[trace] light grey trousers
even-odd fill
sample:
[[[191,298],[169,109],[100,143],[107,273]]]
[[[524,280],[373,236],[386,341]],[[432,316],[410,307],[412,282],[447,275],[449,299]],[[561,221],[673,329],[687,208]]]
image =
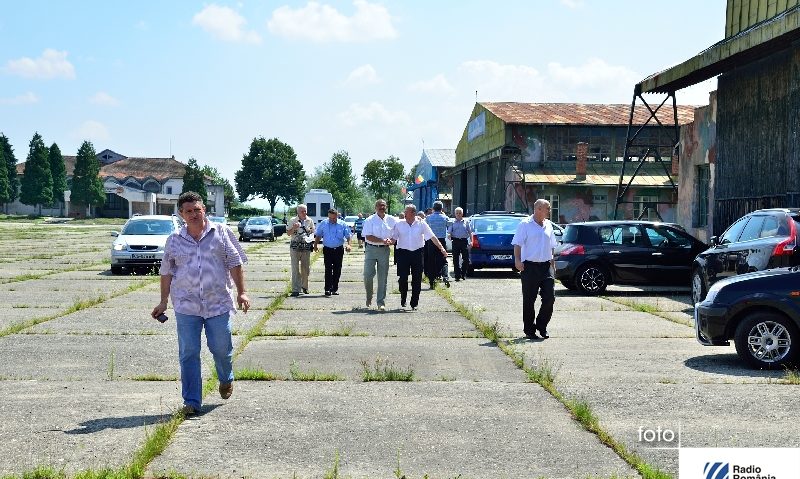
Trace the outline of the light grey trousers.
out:
[[[364,273],[364,282],[366,293],[367,303],[371,303],[373,296],[373,280],[377,272],[377,306],[385,306],[386,291],[389,266],[390,249],[388,246],[380,247],[366,243],[365,248]]]

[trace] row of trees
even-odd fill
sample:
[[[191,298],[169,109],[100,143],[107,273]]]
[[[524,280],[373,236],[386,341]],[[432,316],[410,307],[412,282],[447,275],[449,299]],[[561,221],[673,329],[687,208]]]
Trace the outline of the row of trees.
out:
[[[287,205],[300,202],[309,188],[327,189],[331,193],[337,206],[346,212],[371,211],[376,198],[386,198],[390,211],[393,203],[402,203],[401,188],[409,180],[398,157],[391,156],[384,160],[373,159],[365,165],[360,186],[356,180],[349,154],[345,151],[336,151],[328,162],[315,169],[314,173],[307,176],[292,147],[275,138],[268,140],[260,136],[252,141],[248,153],[243,156],[241,169],[236,172],[235,179],[236,189],[242,202],[258,197],[266,199],[270,204],[272,213],[279,198]]]
[[[23,174],[21,178],[16,174],[17,161],[9,139],[0,133],[0,203],[6,205],[18,199],[24,204],[38,206],[40,214],[42,206],[51,206],[63,203],[64,193],[67,188],[66,169],[63,156],[58,145],[54,142],[48,149],[41,135],[37,131],[31,140]],[[103,185],[98,175],[100,168],[94,148],[90,142],[85,141],[79,149],[73,174],[70,202],[80,205],[98,206],[105,203],[105,195]]]

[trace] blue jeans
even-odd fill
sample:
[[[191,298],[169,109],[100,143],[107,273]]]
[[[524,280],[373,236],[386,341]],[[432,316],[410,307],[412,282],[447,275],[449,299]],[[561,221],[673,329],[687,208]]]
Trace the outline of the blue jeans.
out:
[[[201,330],[205,327],[208,348],[214,357],[217,375],[221,383],[225,384],[233,382],[233,372],[232,365],[233,349],[230,318],[230,312],[221,315],[205,319],[198,316],[175,313],[177,326],[182,389],[184,404],[199,409],[202,403],[202,381],[200,356],[201,346]]]

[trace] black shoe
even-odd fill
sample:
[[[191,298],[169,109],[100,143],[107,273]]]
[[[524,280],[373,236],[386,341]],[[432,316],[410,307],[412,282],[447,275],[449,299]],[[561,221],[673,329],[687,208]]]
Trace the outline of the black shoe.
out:
[[[308,294],[308,289],[306,288],[302,288],[303,295],[304,294]]]
[[[298,292],[293,292],[289,295],[292,297],[298,297],[300,293]]]
[[[406,307],[406,302],[404,301],[401,302],[401,307],[404,308]]]
[[[539,335],[544,339],[548,339],[549,337],[549,336],[546,330],[539,330]]]
[[[334,295],[339,295],[338,291],[332,291],[331,294]]]
[[[526,333],[528,332],[524,333],[525,338],[529,340],[537,340],[539,339],[536,334],[537,333]]]
[[[450,283],[448,279],[444,279],[445,286],[448,288],[450,287]]]
[[[455,280],[457,282],[458,282],[462,279],[460,277],[456,277]]]
[[[324,295],[327,297],[331,296],[331,292],[329,291],[325,291]]]

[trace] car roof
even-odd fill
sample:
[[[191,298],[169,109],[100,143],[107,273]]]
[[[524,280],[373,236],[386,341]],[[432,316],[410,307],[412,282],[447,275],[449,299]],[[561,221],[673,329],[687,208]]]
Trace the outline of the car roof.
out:
[[[620,225],[638,225],[661,226],[667,226],[681,228],[679,224],[664,222],[645,221],[633,220],[603,220],[601,221],[591,221],[570,223],[565,226],[587,226],[594,227]]]
[[[175,216],[169,215],[137,215],[139,216],[134,216],[129,219],[128,221],[137,220],[135,221],[144,220],[150,220],[155,219],[168,220],[172,221]]]
[[[505,216],[526,217],[530,215],[523,213],[510,212],[504,211],[486,211],[480,213],[474,214],[470,217],[483,216]]]
[[[747,215],[753,214],[760,213],[776,213],[778,212],[796,214],[800,214],[800,208],[770,208],[766,209],[762,209],[756,210]]]

